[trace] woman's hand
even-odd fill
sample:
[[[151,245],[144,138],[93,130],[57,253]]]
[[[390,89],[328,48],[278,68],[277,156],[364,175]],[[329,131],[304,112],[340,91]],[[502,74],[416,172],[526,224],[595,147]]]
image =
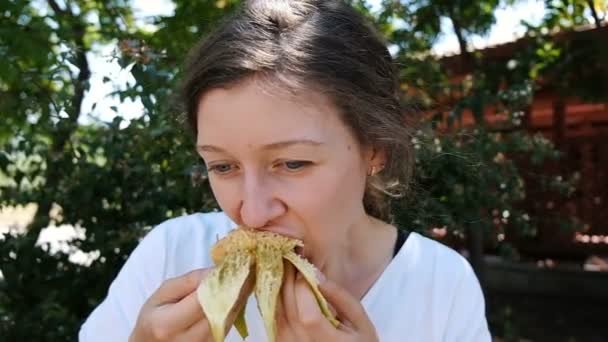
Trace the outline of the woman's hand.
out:
[[[196,290],[200,282],[211,269],[200,269],[166,281],[151,296],[142,307],[134,329],[129,339],[130,342],[144,341],[148,342],[163,341],[212,341],[211,334],[208,322],[197,299]]]
[[[344,289],[329,280],[322,281],[319,288],[334,310],[340,323],[336,329],[321,312],[314,295],[308,284],[298,271],[297,273],[292,265],[286,265],[285,272],[285,279],[281,293],[278,316],[278,341],[311,342],[377,342],[378,338],[374,327],[360,302]]]

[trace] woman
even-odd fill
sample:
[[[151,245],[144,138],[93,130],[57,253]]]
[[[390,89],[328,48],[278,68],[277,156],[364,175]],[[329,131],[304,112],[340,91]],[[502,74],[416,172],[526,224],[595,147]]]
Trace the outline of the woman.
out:
[[[300,239],[306,244],[302,252],[323,274],[320,288],[336,312],[341,323],[337,330],[323,318],[306,283],[290,269],[281,292],[278,319],[278,341],[490,341],[484,311],[484,300],[479,284],[467,262],[452,250],[414,233],[408,235],[390,224],[387,200],[407,190],[412,162],[408,136],[398,98],[398,84],[387,48],[361,16],[340,0],[252,0],[193,51],[185,74],[184,93],[188,118],[196,138],[197,149],[209,171],[209,182],[223,212],[191,215],[170,220],[155,228],[137,247],[109,289],[108,296],[83,325],[79,335],[82,341],[210,341],[210,330],[193,291],[212,265],[209,252],[214,242],[239,224]],[[246,315],[250,330],[249,341],[265,341],[264,328],[254,305],[249,304]],[[241,340],[233,329],[227,336],[228,342]]]

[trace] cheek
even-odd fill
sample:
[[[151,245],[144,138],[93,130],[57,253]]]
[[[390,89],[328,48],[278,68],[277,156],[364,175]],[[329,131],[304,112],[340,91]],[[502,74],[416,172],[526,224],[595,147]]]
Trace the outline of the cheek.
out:
[[[347,225],[349,221],[359,216],[358,210],[361,210],[365,181],[356,169],[327,167],[323,170],[304,182],[297,182],[284,197],[288,200],[288,206],[303,220],[307,222],[307,226],[311,229],[321,229],[325,231],[337,225],[342,226]]]
[[[324,204],[328,206],[332,206],[333,211],[338,213],[343,212],[349,213],[361,207],[365,184],[365,179],[361,177],[356,169],[352,168],[346,169],[333,169],[325,178],[326,180],[322,187],[318,187],[322,191]]]
[[[233,221],[238,217],[238,210],[240,199],[239,187],[233,182],[228,182],[219,180],[215,181],[210,179],[211,188],[221,210],[225,212]]]

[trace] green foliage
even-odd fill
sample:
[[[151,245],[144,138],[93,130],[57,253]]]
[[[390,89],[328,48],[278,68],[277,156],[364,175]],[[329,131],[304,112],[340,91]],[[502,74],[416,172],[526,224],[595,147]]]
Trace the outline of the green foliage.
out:
[[[2,3],[0,13],[11,13],[3,18],[0,55],[16,68],[0,68],[0,115],[2,119],[0,126],[0,203],[1,207],[37,203],[38,211],[26,234],[8,233],[0,242],[1,269],[4,278],[0,283],[0,335],[7,340],[71,341],[75,339],[78,325],[105,294],[109,283],[141,236],[154,225],[168,218],[188,212],[213,210],[216,206],[194,153],[190,137],[183,131],[169,104],[160,107],[159,100],[169,99],[180,54],[171,62],[165,53],[154,54],[139,44],[150,35],[133,28],[128,4],[121,1],[72,1],[71,11],[51,2],[49,6],[23,2]],[[94,44],[117,42],[122,53],[118,57],[125,67],[129,67],[137,83],[118,93],[121,99],[140,97],[146,108],[146,115],[129,123],[117,119],[111,123],[79,124],[78,119],[85,114],[80,108],[91,74],[86,56]],[[48,246],[36,245],[41,229],[49,225],[67,225],[87,228],[83,238],[71,241],[69,250],[51,253]],[[98,256],[89,266],[76,264],[69,259],[75,249]],[[164,39],[182,42],[182,55],[193,41],[170,39],[166,33]],[[205,18],[205,7],[217,11],[213,3],[198,7],[201,18]]]
[[[438,135],[430,128],[418,130],[413,139],[414,146],[416,150],[416,167],[417,173],[413,196],[395,204],[396,221],[402,226],[409,227],[425,234],[429,234],[429,228],[442,228],[454,236],[448,240],[463,238],[467,235],[467,229],[471,226],[484,231],[487,239],[498,248],[510,248],[501,244],[508,229],[513,229],[525,236],[536,236],[539,223],[552,218],[534,216],[521,204],[534,194],[528,182],[533,181],[544,191],[560,192],[564,196],[568,196],[574,189],[575,180],[557,179],[548,175],[532,174],[521,167],[522,163],[538,166],[549,160],[556,160],[559,156],[552,143],[540,135],[529,135],[523,132],[506,134],[484,130],[481,126],[473,129],[462,129],[448,134]]]
[[[443,228],[449,233],[447,241],[462,240],[472,231],[483,231],[486,242],[498,249],[513,254],[513,248],[505,239],[506,232],[515,232],[519,235],[535,237],[541,225],[558,221],[570,230],[575,227],[572,219],[547,216],[538,217],[528,211],[531,197],[552,192],[557,197],[568,197],[573,193],[578,179],[575,175],[534,174],[531,170],[548,162],[555,162],[561,157],[551,142],[539,135],[530,137],[523,129],[525,112],[533,99],[535,88],[553,81],[553,75],[568,73],[574,79],[555,84],[564,84],[563,89],[572,92],[573,81],[581,86],[577,94],[588,98],[599,91],[583,88],[595,83],[585,83],[579,72],[580,68],[572,64],[566,65],[567,61],[597,58],[600,48],[568,49],[572,53],[580,53],[582,57],[566,58],[565,48],[552,40],[551,36],[538,34],[526,48],[507,58],[489,61],[480,53],[468,51],[466,39],[473,34],[486,34],[494,21],[494,11],[500,3],[494,1],[482,2],[461,2],[457,5],[436,1],[389,1],[377,16],[378,25],[396,48],[395,56],[400,66],[404,102],[418,111],[424,111],[422,125],[413,138],[416,149],[417,174],[411,197],[393,204],[396,220],[402,227],[411,227],[428,234],[431,227]],[[440,18],[450,19],[454,32],[461,38],[461,66],[473,70],[464,80],[456,83],[450,80],[454,75],[444,68],[441,60],[428,54],[433,42],[443,29]],[[532,36],[540,30],[552,25],[551,11],[539,27],[529,26],[528,35]],[[476,124],[472,127],[462,126],[464,114],[470,114]],[[491,123],[486,122],[487,108],[494,108],[497,120]],[[606,100],[605,93],[594,100]]]
[[[237,6],[238,0],[192,1],[174,0],[175,10],[172,16],[152,18],[157,31],[151,32],[137,26],[127,0],[76,0],[62,3],[18,0],[0,3],[0,59],[6,62],[0,73],[0,207],[37,203],[38,211],[25,233],[11,232],[0,237],[0,261],[3,277],[0,281],[0,336],[9,341],[33,340],[54,341],[73,341],[80,323],[105,294],[111,280],[138,241],[154,225],[170,217],[217,208],[187,132],[181,128],[173,98],[180,67],[189,48]],[[603,93],[588,87],[596,73],[590,70],[582,80],[572,71],[578,62],[597,63],[599,45],[582,50],[579,45],[564,46],[552,43],[543,32],[567,20],[575,24],[582,22],[580,9],[566,14],[556,6],[540,27],[529,27],[536,43],[513,58],[514,63],[485,64],[466,48],[469,35],[486,33],[495,20],[496,1],[383,1],[380,12],[372,12],[366,1],[350,1],[376,23],[394,49],[401,77],[404,103],[434,116],[426,117],[413,139],[416,150],[417,175],[413,196],[395,203],[395,218],[400,225],[427,233],[430,227],[445,227],[452,236],[465,237],[472,227],[494,242],[510,227],[532,236],[540,219],[525,211],[522,203],[531,196],[530,180],[567,193],[572,190],[572,182],[543,175],[531,175],[519,166],[522,161],[536,164],[559,157],[551,144],[541,137],[531,136],[519,129],[524,108],[530,102],[537,79],[571,75],[562,85],[579,84],[577,91],[600,101]],[[136,80],[114,94],[122,100],[141,100],[145,109],[143,116],[132,121],[82,123],[82,102],[89,85],[92,70],[87,59],[94,46],[109,44],[116,47],[116,59]],[[441,29],[440,17],[449,19],[458,35],[462,50],[477,71],[460,84],[450,83],[450,76],[430,50]],[[41,230],[51,224],[84,227],[84,235],[70,242],[66,251],[50,251],[50,246],[37,244]],[[505,117],[499,128],[512,133],[500,133],[484,121],[483,109],[491,104]],[[69,257],[76,249],[97,257],[81,265]],[[473,113],[476,125],[465,129],[457,128],[465,112]],[[438,134],[438,126],[447,123],[448,130]],[[449,109],[437,106],[449,99]]]
[[[535,42],[531,46],[534,50],[529,51],[527,61],[532,64],[530,75],[535,78],[541,77],[543,84],[551,84],[559,93],[573,96],[577,96],[586,101],[595,102],[605,102],[608,92],[608,67],[604,61],[608,60],[608,49],[606,49],[605,37],[599,34],[592,34],[573,36],[571,33],[581,26],[592,27],[599,27],[599,21],[595,22],[586,14],[593,4],[593,17],[601,14],[604,19],[608,10],[608,3],[602,0],[598,1],[584,0],[573,0],[571,1],[546,1],[547,13],[542,23],[536,26],[529,25],[527,35]],[[553,35],[559,39],[552,39]]]

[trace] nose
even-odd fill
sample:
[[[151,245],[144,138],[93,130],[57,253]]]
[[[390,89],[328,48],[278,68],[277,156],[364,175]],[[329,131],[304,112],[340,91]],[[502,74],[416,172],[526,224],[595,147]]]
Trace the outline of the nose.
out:
[[[282,201],[277,197],[270,180],[262,175],[251,174],[245,177],[244,185],[242,189],[242,196],[240,206],[240,217],[243,224],[251,228],[262,228],[285,213],[286,207]]]

